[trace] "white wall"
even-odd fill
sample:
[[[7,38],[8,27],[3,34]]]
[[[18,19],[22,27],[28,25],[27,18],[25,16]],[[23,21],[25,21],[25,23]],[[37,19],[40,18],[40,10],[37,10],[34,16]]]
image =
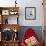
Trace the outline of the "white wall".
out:
[[[16,5],[20,7],[19,12],[19,16],[20,14],[19,19],[19,24],[22,26],[43,26],[43,11],[42,0],[17,0],[17,2],[18,4]],[[36,7],[36,20],[25,20],[25,7]],[[4,6],[8,7],[6,6],[15,6],[15,5],[14,1],[16,0],[0,0],[0,6],[4,7]]]

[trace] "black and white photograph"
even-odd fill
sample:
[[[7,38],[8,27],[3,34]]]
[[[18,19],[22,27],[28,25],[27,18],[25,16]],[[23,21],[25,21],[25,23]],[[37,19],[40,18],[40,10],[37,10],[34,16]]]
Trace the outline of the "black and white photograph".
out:
[[[36,8],[34,7],[25,7],[25,19],[28,20],[35,20],[36,18]]]

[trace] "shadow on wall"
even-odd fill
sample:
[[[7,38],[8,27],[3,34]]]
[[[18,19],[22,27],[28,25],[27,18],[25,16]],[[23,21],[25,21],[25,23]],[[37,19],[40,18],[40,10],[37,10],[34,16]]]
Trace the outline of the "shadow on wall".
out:
[[[43,35],[42,31],[43,33],[42,26],[21,26],[20,28],[19,37],[20,41],[21,41],[25,32],[28,28],[31,28],[35,31],[40,42],[43,43]]]

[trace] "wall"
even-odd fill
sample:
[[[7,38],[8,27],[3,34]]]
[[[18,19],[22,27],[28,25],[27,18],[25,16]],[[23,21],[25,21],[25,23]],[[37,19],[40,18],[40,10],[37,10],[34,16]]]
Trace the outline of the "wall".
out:
[[[18,1],[21,3],[21,7],[20,10],[21,8],[20,14],[21,12],[21,15],[19,19],[22,26],[42,26],[43,24],[43,13],[42,8],[43,8],[42,4],[42,0],[32,0],[34,1],[30,0],[24,0],[26,1],[20,0],[22,1]],[[36,7],[36,20],[25,20],[25,7]],[[21,21],[20,19],[21,17]],[[23,23],[23,24],[22,25],[22,23]]]
[[[43,11],[42,0],[32,0],[34,1],[30,0],[20,0],[22,1],[18,0],[17,1],[18,4],[16,5],[19,6],[20,10],[19,8],[19,16],[20,14],[19,18],[19,22],[20,26],[43,26],[44,22],[43,24]],[[36,7],[36,20],[25,20],[25,7]],[[10,1],[6,0],[0,0],[0,6],[4,7],[5,5],[5,7],[10,6],[15,6],[15,5],[14,1],[16,0],[8,0]],[[10,20],[10,19],[9,18],[9,20]],[[15,20],[14,21],[15,23]]]

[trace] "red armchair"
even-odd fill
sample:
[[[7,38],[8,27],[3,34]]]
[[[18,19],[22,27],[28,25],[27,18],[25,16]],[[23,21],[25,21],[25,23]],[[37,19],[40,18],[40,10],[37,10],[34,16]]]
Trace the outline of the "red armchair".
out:
[[[35,32],[34,33],[33,29],[30,28],[28,29],[27,30],[25,33],[24,37],[22,39],[21,46],[27,46],[28,42],[26,44],[25,40],[28,39],[29,41],[29,38],[32,38],[33,40],[32,35],[34,38],[35,39],[36,38],[35,42],[36,40],[36,44],[33,46],[41,46],[40,42],[37,40],[37,36]],[[32,43],[28,43],[30,44]],[[28,45],[30,46],[32,45]]]

